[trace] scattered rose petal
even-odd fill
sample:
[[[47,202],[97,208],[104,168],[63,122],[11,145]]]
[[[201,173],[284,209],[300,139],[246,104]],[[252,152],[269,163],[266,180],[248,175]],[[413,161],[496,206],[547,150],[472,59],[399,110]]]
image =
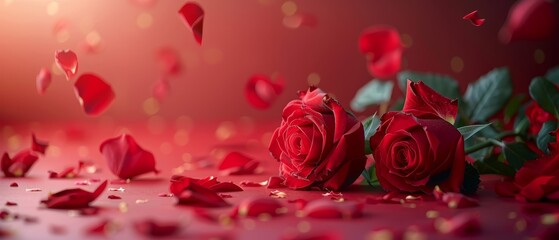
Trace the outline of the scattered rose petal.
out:
[[[129,179],[113,179],[115,180],[111,180],[110,183],[110,184],[117,185],[122,185],[129,184],[131,180]]]
[[[266,186],[268,183],[268,181],[256,182],[254,181],[244,180],[239,183],[242,185],[248,187],[259,187]]]
[[[43,191],[39,188],[28,188],[27,187],[26,192],[40,192]]]
[[[87,186],[91,185],[92,182],[88,180],[84,180],[82,181],[77,181],[76,180],[75,185],[83,186]]]
[[[109,169],[117,176],[122,179],[130,179],[149,172],[159,173],[155,168],[155,164],[156,164],[154,156],[151,152],[145,150],[137,144],[135,140],[130,135],[124,134],[119,137],[109,139],[103,142],[100,147],[100,151],[105,157],[109,166]]]
[[[313,218],[342,218],[346,219],[353,218],[358,218],[363,215],[363,211],[364,205],[353,201],[337,202],[323,199],[320,199],[309,202],[302,211],[302,216]]]
[[[171,180],[170,191],[178,200],[178,205],[187,205],[205,207],[224,207],[230,205],[215,192],[203,186],[198,184],[196,180],[191,178],[180,176],[173,176]]]
[[[237,185],[231,182],[219,182],[216,177],[212,176],[202,179],[192,179],[196,181],[196,183],[209,189],[215,192],[230,192],[243,191],[243,189]],[[176,176],[178,178],[183,176]]]
[[[202,8],[198,4],[194,2],[187,2],[178,12],[181,18],[182,18],[186,25],[190,27],[194,36],[196,41],[200,44],[202,43],[203,26],[204,18],[204,12]]]
[[[295,199],[293,200],[288,200],[288,203],[294,203],[295,205],[295,209],[298,210],[303,210],[308,203],[310,201],[303,199]]]
[[[125,192],[125,189],[121,187],[117,188],[108,188],[108,191],[110,191],[117,192],[115,191],[121,192]]]
[[[170,90],[170,86],[169,81],[165,78],[161,78],[157,80],[153,87],[152,91],[153,97],[154,97],[158,100],[161,101],[166,98],[169,94]]]
[[[8,201],[4,204],[7,206],[17,206],[18,204],[14,202]]]
[[[158,194],[158,197],[174,197],[174,194],[170,193],[162,193]]]
[[[53,171],[49,171],[49,178],[73,178],[78,177],[84,165],[84,162],[80,161],[77,167],[68,167],[59,173]]]
[[[284,181],[283,177],[275,176],[271,176],[267,182],[267,188],[285,188]]]
[[[274,190],[270,192],[269,196],[273,198],[286,198],[287,194],[284,192],[278,190]]]
[[[167,47],[158,50],[156,56],[161,72],[164,76],[175,75],[179,73],[181,69],[181,65],[180,58],[179,54],[174,49]]]
[[[443,195],[441,201],[446,204],[450,208],[464,208],[475,207],[479,206],[479,201],[476,199],[465,196],[463,194],[457,193],[449,192],[444,194]]]
[[[14,182],[13,181],[10,185],[10,187],[19,187],[18,183]]]
[[[0,237],[4,237],[8,238],[12,236],[12,232],[8,230],[1,227],[0,228]]]
[[[249,78],[245,86],[245,96],[250,105],[258,109],[266,109],[270,107],[277,98],[282,92],[284,87],[284,79],[280,77],[273,82],[267,76],[260,74],[255,74]]]
[[[176,234],[180,229],[180,224],[177,222],[162,222],[149,219],[138,221],[134,223],[134,227],[137,232],[145,236],[152,237],[159,237],[170,236]]]
[[[520,40],[542,40],[552,36],[557,27],[557,19],[553,4],[551,1],[545,0],[522,0],[517,2],[511,7],[506,21],[502,27],[499,34],[501,40],[505,43]]]
[[[68,80],[72,78],[76,75],[76,74],[78,70],[78,62],[77,55],[71,50],[68,49],[64,50],[59,50],[55,51],[55,62],[60,69],[65,73],[67,81]]]
[[[359,48],[362,53],[367,55],[369,72],[374,76],[380,78],[386,78],[393,75],[399,71],[400,67],[403,48],[398,31],[394,28],[386,26],[375,26],[367,29],[359,36]]]
[[[25,224],[26,223],[38,223],[39,221],[40,220],[36,217],[27,216],[23,216],[22,218]]]
[[[1,162],[1,168],[3,172],[6,177],[24,177],[26,174],[37,160],[38,157],[32,150],[26,149],[18,153],[11,159],[7,152],[3,154]]]
[[[122,199],[120,196],[114,195],[109,195],[108,198],[109,199],[115,200]]]
[[[480,215],[467,212],[455,216],[449,219],[441,218],[436,219],[435,224],[435,228],[441,233],[445,234],[449,234],[457,236],[469,236],[478,234],[481,230],[481,226],[479,216]]]
[[[143,204],[149,202],[149,200],[147,199],[139,199],[134,202],[137,204]]]
[[[253,198],[248,198],[243,200],[238,206],[237,211],[237,216],[242,217],[259,217],[263,215],[269,216],[271,217],[278,216],[285,213],[287,209],[283,205],[282,203],[275,199],[271,198],[257,198],[251,197]]]
[[[31,149],[35,152],[39,153],[44,155],[49,144],[48,143],[48,142],[40,140],[37,139],[35,134],[32,134],[32,145]]]
[[[85,229],[86,234],[91,235],[100,235],[107,236],[115,233],[119,231],[121,229],[121,225],[116,222],[111,220],[105,219],[95,224],[90,226]]]
[[[99,179],[94,178],[96,179],[89,179],[90,182],[95,183],[102,181]]]
[[[322,196],[326,197],[330,197],[331,200],[338,201],[344,201],[343,194],[341,192],[337,192],[332,191],[325,193],[322,194]]]
[[[226,155],[218,167],[218,170],[224,175],[238,175],[253,174],[258,166],[259,162],[239,152],[235,152],[234,151]]]
[[[483,19],[479,18],[478,14],[478,10],[476,10],[468,14],[463,17],[464,20],[470,20],[473,25],[478,27],[484,24],[485,20],[486,19]]]
[[[111,86],[98,76],[94,74],[89,73],[85,73],[78,78],[74,85],[75,92],[79,102],[86,114],[93,116],[97,116],[106,110],[115,98],[115,94]]]
[[[50,85],[52,78],[50,70],[47,68],[42,68],[39,72],[36,78],[36,87],[37,91],[40,95],[44,95],[46,91]]]
[[[47,208],[62,209],[76,209],[88,207],[90,203],[96,199],[105,189],[108,182],[104,181],[94,192],[89,192],[78,188],[64,190],[53,194],[49,195],[47,199],[41,201],[41,203],[45,204]]]

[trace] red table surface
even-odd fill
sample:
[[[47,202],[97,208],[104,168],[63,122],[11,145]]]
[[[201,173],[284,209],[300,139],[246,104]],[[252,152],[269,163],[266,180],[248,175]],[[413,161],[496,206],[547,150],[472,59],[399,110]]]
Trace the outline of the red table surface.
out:
[[[0,229],[11,231],[13,239],[75,239],[107,237],[113,239],[139,239],[146,238],[135,231],[132,225],[136,220],[153,219],[164,221],[181,221],[183,227],[176,238],[199,239],[217,238],[238,239],[280,239],[291,234],[306,232],[311,235],[324,233],[344,239],[368,239],[372,230],[386,227],[404,231],[415,225],[423,233],[412,239],[437,239],[462,238],[457,236],[440,234],[433,227],[434,220],[425,216],[428,211],[437,211],[440,217],[450,217],[466,212],[479,214],[481,222],[481,232],[473,236],[477,239],[524,239],[535,235],[543,229],[539,215],[526,212],[528,204],[498,197],[493,190],[493,184],[501,178],[497,176],[484,176],[477,197],[480,201],[480,207],[460,209],[453,209],[433,201],[417,201],[413,204],[366,204],[363,217],[355,219],[316,219],[297,217],[294,204],[287,201],[300,198],[308,200],[325,198],[322,191],[295,191],[287,189],[279,189],[288,195],[281,200],[289,210],[287,214],[267,220],[246,218],[231,226],[205,222],[193,216],[192,207],[176,205],[176,198],[159,197],[158,193],[168,193],[170,176],[177,173],[194,178],[217,176],[219,181],[231,181],[238,184],[243,180],[263,181],[278,173],[278,164],[267,152],[267,143],[278,122],[259,123],[247,118],[225,123],[194,123],[187,118],[176,121],[153,118],[147,123],[117,124],[107,120],[96,123],[60,124],[34,123],[30,124],[1,124],[0,152],[7,151],[11,154],[29,146],[31,133],[36,133],[39,139],[47,140],[51,145],[45,156],[40,158],[25,178],[0,178],[0,208],[22,215],[37,218],[37,223],[27,223],[20,220],[0,221]],[[103,140],[117,136],[123,132],[130,133],[142,147],[153,152],[157,160],[157,168],[161,170],[161,174],[146,174],[126,184],[110,184],[109,187],[123,187],[125,192],[110,192],[106,190],[92,205],[101,208],[99,214],[91,216],[72,216],[71,211],[46,209],[39,202],[50,193],[65,189],[80,187],[86,190],[93,190],[99,183],[88,186],[77,186],[74,182],[89,179],[117,179],[108,169],[105,160],[98,149]],[[259,160],[263,171],[253,175],[231,176],[220,176],[216,166],[224,154],[233,150],[242,152]],[[76,165],[78,160],[90,160],[101,170],[96,173],[83,173],[78,179],[48,179],[48,170],[59,171],[66,167]],[[228,193],[233,197],[226,199],[233,207],[207,209],[211,214],[229,213],[236,204],[249,197],[268,197],[271,190],[264,187],[243,187],[244,191]],[[384,195],[380,189],[375,190],[363,185],[355,185],[342,193],[346,201],[363,201],[367,197]],[[106,236],[93,236],[85,234],[87,228],[100,222],[103,219],[112,219],[121,224],[121,230]],[[208,160],[214,165],[204,168],[196,167],[189,169],[190,164],[182,165],[192,159]],[[548,203],[539,203],[548,208],[559,212],[559,206]],[[128,212],[121,212],[118,207],[123,201],[128,205]],[[56,235],[51,228],[61,226],[65,231]],[[111,200],[106,197],[112,194],[122,196],[121,200]],[[18,206],[5,206],[6,201],[16,202]],[[26,192],[30,188],[40,188],[41,192]],[[19,187],[10,187],[11,182],[17,182]],[[148,200],[137,204],[136,200]]]

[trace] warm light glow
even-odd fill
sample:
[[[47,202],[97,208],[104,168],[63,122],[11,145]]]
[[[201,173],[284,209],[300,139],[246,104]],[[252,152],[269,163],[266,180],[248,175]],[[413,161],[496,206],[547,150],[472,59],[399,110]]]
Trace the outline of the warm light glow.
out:
[[[451,59],[451,68],[454,72],[458,73],[462,71],[464,67],[464,63],[462,59],[462,58],[456,56]]]
[[[291,16],[295,14],[297,12],[297,8],[298,8],[295,2],[291,1],[287,1],[283,3],[281,7],[282,12],[287,16]]]
[[[89,153],[89,149],[85,146],[80,146],[77,148],[78,156],[81,158],[85,158],[87,157]]]
[[[57,14],[59,10],[59,6],[58,2],[53,1],[53,2],[48,3],[47,8],[47,13],[49,16],[53,16]]]
[[[226,122],[222,122],[217,128],[215,134],[217,139],[222,141],[228,139],[234,135],[235,135],[236,132],[235,127],[233,123],[228,121],[224,121]]]
[[[320,75],[316,73],[310,73],[307,78],[307,81],[309,86],[318,86],[320,82]]]
[[[20,136],[16,134],[11,136],[7,139],[8,148],[11,151],[15,151],[20,149],[21,145],[21,136]]]
[[[173,146],[168,142],[163,142],[162,144],[161,142],[160,149],[161,153],[168,155],[172,153],[173,149]]]
[[[143,110],[145,114],[150,115],[155,115],[160,109],[157,99],[150,97],[143,102]]]
[[[86,35],[86,42],[91,46],[95,46],[99,44],[101,40],[101,38],[100,34],[96,31],[92,31]]]
[[[206,63],[211,64],[216,64],[222,61],[223,57],[223,54],[221,50],[215,48],[211,48],[203,52],[203,59]]]
[[[173,138],[176,145],[180,146],[184,146],[188,144],[189,140],[189,135],[187,131],[181,129],[176,132],[175,131],[174,138]]]
[[[413,39],[410,35],[403,33],[405,34],[401,34],[401,37],[402,45],[407,48],[411,47],[413,44]]]
[[[142,13],[140,14],[139,14],[136,20],[137,26],[140,28],[144,28],[142,29],[148,28],[152,25],[153,21],[153,18],[151,14],[147,13]]]
[[[56,36],[57,42],[62,43],[63,43],[67,42],[70,38],[70,32],[64,28],[56,33]]]

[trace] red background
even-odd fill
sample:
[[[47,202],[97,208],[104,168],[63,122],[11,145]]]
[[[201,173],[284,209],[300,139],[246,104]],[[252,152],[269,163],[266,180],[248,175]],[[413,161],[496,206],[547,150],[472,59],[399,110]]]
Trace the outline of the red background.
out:
[[[559,62],[559,33],[546,41],[501,43],[498,38],[498,31],[505,21],[509,7],[515,2],[508,0],[481,1],[387,1],[296,1],[297,11],[313,14],[317,20],[317,27],[302,26],[294,30],[283,25],[282,0],[224,1],[198,1],[205,11],[203,44],[199,46],[176,12],[186,1],[100,1],[96,0],[58,1],[58,9],[48,14],[49,1],[6,1],[0,5],[0,119],[9,122],[58,121],[92,121],[107,120],[140,121],[148,118],[142,107],[145,100],[151,97],[151,87],[160,76],[155,56],[160,47],[171,47],[181,55],[182,71],[179,75],[171,78],[171,95],[161,103],[157,115],[169,118],[185,115],[197,120],[235,120],[242,116],[249,116],[258,119],[277,119],[285,103],[294,97],[297,90],[306,88],[308,75],[316,72],[320,77],[320,87],[332,93],[347,105],[357,89],[372,78],[367,70],[365,56],[358,52],[357,40],[360,33],[367,27],[378,24],[387,24],[397,28],[411,46],[405,49],[403,69],[448,74],[459,80],[462,88],[495,67],[506,66],[510,68],[516,91],[526,92],[529,81],[535,76],[543,74]],[[62,75],[53,74],[53,81],[45,96],[38,95],[35,89],[35,78],[41,67],[51,68],[55,49],[73,49],[79,57],[79,74],[87,72],[97,73],[112,85],[116,94],[116,100],[101,117],[93,118],[85,115],[76,100],[71,82],[67,82]],[[264,111],[251,108],[245,99],[243,92],[245,82],[253,73],[278,74],[286,79],[285,91],[270,109]],[[98,53],[87,53],[79,46],[93,30],[100,36],[100,47]],[[476,27],[461,17],[477,8],[486,22],[482,27]],[[67,40],[53,32],[53,26],[61,18],[68,22]],[[463,60],[464,66],[461,72],[452,71],[450,61],[455,56]],[[142,14],[152,16],[152,24],[146,28],[139,27],[137,22]],[[539,49],[544,53],[544,63],[537,63],[533,54]]]

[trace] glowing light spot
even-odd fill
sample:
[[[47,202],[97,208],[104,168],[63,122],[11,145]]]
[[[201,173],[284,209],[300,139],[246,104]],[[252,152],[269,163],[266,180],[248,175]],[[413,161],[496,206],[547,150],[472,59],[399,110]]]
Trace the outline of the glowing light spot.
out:
[[[147,199],[139,199],[134,202],[137,204],[143,204],[149,202],[149,200]]]
[[[7,6],[11,4],[12,2],[13,4],[13,0],[4,0],[5,7],[6,6]]]
[[[57,14],[59,10],[59,6],[58,2],[52,1],[54,2],[50,2],[47,6],[47,13],[49,16],[53,16]]]
[[[543,214],[541,217],[541,223],[544,225],[555,225],[559,223],[559,214],[555,213],[557,214]]]
[[[183,153],[181,157],[182,161],[188,163],[192,162],[193,158],[192,154],[188,153]]]
[[[518,215],[516,212],[509,212],[508,214],[508,218],[511,219],[516,219]]]
[[[259,214],[257,218],[259,219],[257,220],[263,221],[267,221],[271,220],[272,216],[268,213],[261,213],[263,214]]]
[[[525,219],[519,219],[519,220],[515,222],[515,230],[518,232],[522,232],[526,230],[527,224],[527,223]]]
[[[148,126],[147,126],[150,133],[155,134],[160,134],[164,132],[166,123],[165,124],[165,120],[160,116],[153,116],[148,119]]]
[[[247,230],[253,230],[255,227],[255,221],[251,219],[244,219],[243,223],[243,227]]]
[[[294,15],[297,11],[298,8],[295,2],[291,1],[287,1],[282,4],[281,9],[285,16],[290,16]]]
[[[142,29],[148,28],[152,25],[153,21],[153,18],[151,14],[147,13],[140,13],[136,19],[137,26],[140,28],[144,28]]]
[[[57,42],[62,43],[67,42],[70,38],[70,32],[68,30],[64,29],[59,31],[56,34],[56,38]]]
[[[15,151],[20,149],[21,145],[21,138],[18,134],[10,136],[7,140],[7,144],[10,151]]]
[[[462,59],[462,58],[456,56],[452,58],[450,63],[451,67],[451,68],[454,72],[458,73],[462,71],[464,67],[464,63]]]
[[[227,150],[220,148],[214,148],[210,153],[211,156],[215,159],[223,159],[228,152]]]
[[[171,144],[168,142],[163,142],[160,146],[160,150],[163,154],[167,154],[167,155],[172,153],[173,148]]]
[[[308,85],[311,86],[318,86],[318,85],[320,82],[320,75],[319,75],[316,73],[310,73],[307,78]]]
[[[394,236],[390,230],[384,229],[380,229],[382,230],[377,230],[370,233],[369,234],[367,237],[368,240],[391,240],[395,239]]]
[[[47,153],[53,157],[59,157],[61,155],[61,151],[59,147],[54,145],[49,145],[49,147],[47,149]]]
[[[544,63],[545,59],[545,53],[540,49],[536,49],[534,52],[533,57],[534,55],[534,59],[537,64],[541,64]]]
[[[125,213],[128,212],[128,204],[127,206],[126,202],[120,202],[118,206],[118,208],[121,213]]]
[[[430,219],[433,219],[438,217],[439,216],[439,212],[434,210],[430,210],[426,212],[426,217]]]
[[[178,130],[174,135],[174,141],[176,145],[180,146],[184,146],[188,144],[189,140],[189,135],[187,131],[183,130]]]
[[[89,152],[88,148],[85,146],[79,146],[77,149],[78,155],[79,157],[84,158],[88,156]]]
[[[92,31],[86,35],[86,42],[91,46],[96,46],[100,44],[101,38],[100,34],[96,31]]]
[[[193,125],[193,120],[189,116],[181,115],[183,116],[179,116],[175,121],[175,125],[177,129],[182,129],[188,131],[189,131],[192,129]]]
[[[158,111],[159,113],[160,107],[158,102],[155,98],[151,97],[150,97],[143,102],[143,109],[144,113],[151,116],[151,115],[155,115]]]
[[[303,23],[303,19],[301,17],[293,16],[284,16],[283,21],[283,25],[288,28],[295,29],[299,28],[302,24]]]
[[[223,57],[223,54],[221,50],[215,48],[211,48],[203,52],[203,56],[202,56],[204,61],[209,64],[216,64],[222,61]]]
[[[413,38],[409,35],[404,33],[404,34],[401,35],[401,37],[402,45],[407,48],[411,47],[413,44]]]
[[[298,231],[302,233],[306,233],[310,231],[311,230],[311,226],[310,222],[306,221],[302,221],[298,223],[297,226]]]
[[[217,139],[223,141],[230,138],[231,137],[236,134],[236,130],[234,125],[232,122],[226,121],[225,121],[218,126],[215,133]]]

